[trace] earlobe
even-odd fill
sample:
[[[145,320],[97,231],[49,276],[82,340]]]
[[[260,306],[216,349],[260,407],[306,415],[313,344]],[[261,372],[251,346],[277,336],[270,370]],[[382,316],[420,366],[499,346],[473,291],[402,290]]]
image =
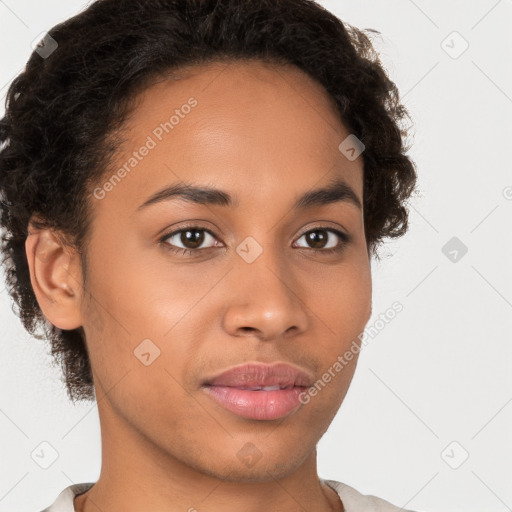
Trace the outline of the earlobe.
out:
[[[54,230],[48,229],[39,229],[30,224],[28,236],[25,243],[26,254],[30,273],[30,280],[39,305],[47,320],[60,329],[69,330],[80,327],[82,323],[80,304],[82,295],[82,287],[78,253],[64,243]]]

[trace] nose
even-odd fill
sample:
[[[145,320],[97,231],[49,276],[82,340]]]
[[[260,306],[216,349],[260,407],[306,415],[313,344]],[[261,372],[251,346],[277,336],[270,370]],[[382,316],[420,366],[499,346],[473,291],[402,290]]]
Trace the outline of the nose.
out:
[[[229,276],[229,296],[228,303],[224,310],[223,327],[230,335],[238,337],[255,336],[261,340],[273,340],[293,336],[306,331],[308,322],[307,308],[305,303],[307,291],[301,284],[291,268],[272,248],[266,248],[255,261],[249,263],[242,258],[236,258],[235,265]]]

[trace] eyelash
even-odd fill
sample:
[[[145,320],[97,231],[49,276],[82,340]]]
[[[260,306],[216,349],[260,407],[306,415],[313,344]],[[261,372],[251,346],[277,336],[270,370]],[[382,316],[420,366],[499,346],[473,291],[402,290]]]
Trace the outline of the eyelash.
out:
[[[205,232],[216,238],[215,234],[209,229],[194,225],[184,226],[179,229],[163,235],[158,241],[164,245],[165,250],[169,251],[175,254],[193,256],[195,252],[197,256],[201,251],[205,251],[209,249],[213,249],[216,247],[209,247],[202,249],[175,248],[165,241],[175,235],[188,231],[198,231]],[[351,242],[351,236],[336,229],[327,227],[318,226],[306,231],[300,235],[299,239],[311,232],[318,231],[326,231],[336,234],[341,239],[341,243],[337,247],[326,249],[319,249],[311,248],[307,249],[319,254],[331,254],[337,252],[341,252],[347,244]],[[300,247],[300,249],[306,249],[308,248]]]

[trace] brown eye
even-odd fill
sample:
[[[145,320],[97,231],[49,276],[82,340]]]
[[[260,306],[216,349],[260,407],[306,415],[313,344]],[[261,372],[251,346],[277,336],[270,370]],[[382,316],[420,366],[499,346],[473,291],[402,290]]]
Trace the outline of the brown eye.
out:
[[[324,248],[328,241],[328,237],[325,230],[314,230],[316,231],[311,231],[305,234],[306,240],[309,245],[313,248],[317,249]]]
[[[305,238],[308,247],[300,246],[304,248],[309,248],[315,251],[330,253],[329,252],[341,250],[349,240],[349,236],[337,230],[330,228],[316,228],[303,234],[300,238]],[[341,242],[336,240],[336,238],[341,239]]]
[[[179,253],[185,253],[198,252],[215,246],[216,237],[210,231],[204,228],[196,227],[187,227],[173,232],[162,237],[159,241],[167,245],[169,250]],[[210,241],[210,245],[203,248],[204,241]]]
[[[187,248],[192,249],[196,249],[201,246],[203,242],[205,237],[204,233],[200,230],[194,230],[188,229],[180,232],[179,241]]]

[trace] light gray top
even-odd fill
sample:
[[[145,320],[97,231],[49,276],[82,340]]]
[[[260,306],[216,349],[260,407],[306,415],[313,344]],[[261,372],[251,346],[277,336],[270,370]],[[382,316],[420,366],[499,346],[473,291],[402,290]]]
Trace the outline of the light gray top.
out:
[[[387,501],[372,495],[363,495],[355,489],[343,483],[337,481],[322,479],[320,477],[320,481],[328,485],[336,491],[343,503],[346,512],[412,512],[393,505]],[[71,485],[64,489],[50,506],[44,509],[42,512],[75,512],[73,500],[76,495],[82,494],[95,484],[89,482]]]

